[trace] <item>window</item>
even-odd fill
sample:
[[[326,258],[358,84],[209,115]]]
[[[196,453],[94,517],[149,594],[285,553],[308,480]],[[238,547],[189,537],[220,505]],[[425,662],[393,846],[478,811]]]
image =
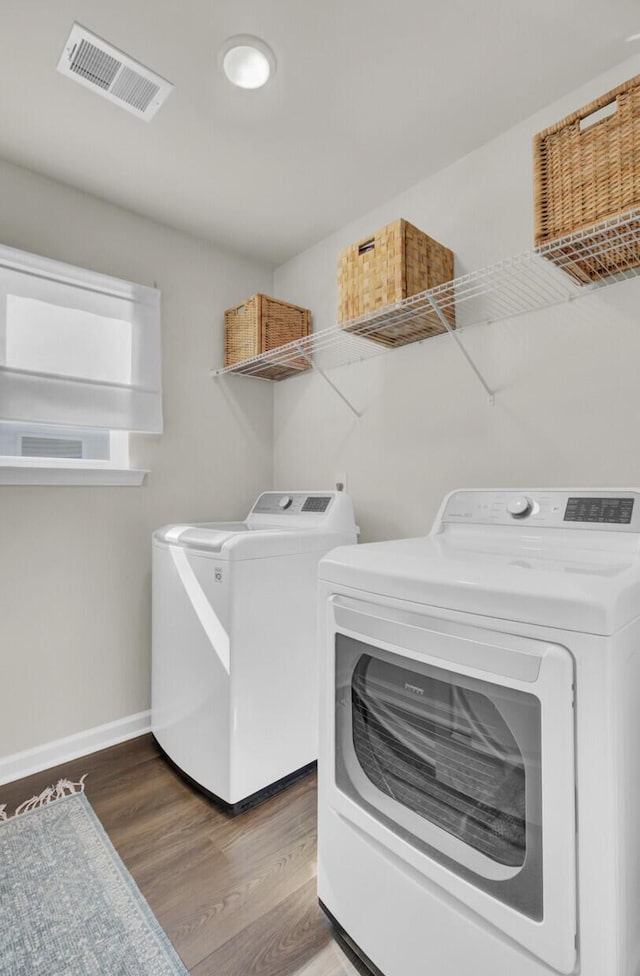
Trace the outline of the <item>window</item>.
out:
[[[0,483],[59,483],[140,484],[145,473],[129,467],[128,433],[132,431],[152,433],[162,432],[160,373],[160,307],[158,291],[0,246]]]

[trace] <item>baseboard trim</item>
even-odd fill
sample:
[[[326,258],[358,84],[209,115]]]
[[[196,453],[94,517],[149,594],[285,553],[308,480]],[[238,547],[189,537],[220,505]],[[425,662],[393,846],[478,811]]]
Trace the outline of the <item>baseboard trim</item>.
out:
[[[0,786],[10,782],[109,747],[151,731],[151,711],[147,710],[133,715],[25,750],[0,759]]]

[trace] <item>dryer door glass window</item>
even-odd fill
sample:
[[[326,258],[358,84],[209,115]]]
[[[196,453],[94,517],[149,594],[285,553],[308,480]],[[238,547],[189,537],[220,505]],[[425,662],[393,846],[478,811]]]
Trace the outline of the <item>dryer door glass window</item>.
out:
[[[477,876],[477,884],[532,917],[541,918],[541,828],[540,701],[533,695],[398,656],[337,634],[337,653],[336,771],[338,784],[415,844],[466,877]]]
[[[458,686],[455,681],[428,677],[363,654],[352,677],[352,712],[354,748],[362,769],[378,789],[494,860],[505,865],[520,866],[524,863],[526,847],[525,768],[521,751],[498,709],[486,694]]]

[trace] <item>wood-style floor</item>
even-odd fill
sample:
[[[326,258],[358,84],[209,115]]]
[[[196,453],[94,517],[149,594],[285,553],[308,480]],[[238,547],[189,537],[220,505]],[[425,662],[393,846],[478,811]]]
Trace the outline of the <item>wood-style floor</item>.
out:
[[[334,938],[332,929],[316,903],[316,778],[311,775],[256,808],[232,819],[187,783],[163,758],[150,734],[1,787],[0,798],[10,815],[17,805],[64,777],[76,781],[86,772],[85,793],[121,857],[192,976],[361,976],[368,971]]]

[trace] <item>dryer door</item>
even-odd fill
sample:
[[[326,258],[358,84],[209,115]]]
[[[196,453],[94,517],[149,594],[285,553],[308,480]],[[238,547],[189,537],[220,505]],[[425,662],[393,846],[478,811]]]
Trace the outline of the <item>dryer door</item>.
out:
[[[334,779],[336,807],[520,942],[562,972],[570,972],[575,962],[575,818],[573,732],[573,660],[565,647],[483,631],[433,618],[334,598],[333,650],[335,658]]]

